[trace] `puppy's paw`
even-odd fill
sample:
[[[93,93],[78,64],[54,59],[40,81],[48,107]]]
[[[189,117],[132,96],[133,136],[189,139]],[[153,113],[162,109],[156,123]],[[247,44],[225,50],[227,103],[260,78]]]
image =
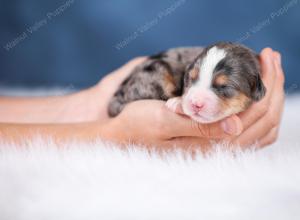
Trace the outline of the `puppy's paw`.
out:
[[[174,98],[168,99],[166,103],[166,107],[173,112],[180,114],[184,114],[183,113],[181,105],[181,99],[180,97],[176,97]]]

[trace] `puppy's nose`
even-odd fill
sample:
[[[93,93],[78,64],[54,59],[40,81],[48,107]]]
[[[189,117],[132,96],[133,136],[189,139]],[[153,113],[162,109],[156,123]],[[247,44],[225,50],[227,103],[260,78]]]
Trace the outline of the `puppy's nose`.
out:
[[[194,112],[199,112],[203,109],[204,105],[204,103],[202,102],[191,102],[191,107]]]

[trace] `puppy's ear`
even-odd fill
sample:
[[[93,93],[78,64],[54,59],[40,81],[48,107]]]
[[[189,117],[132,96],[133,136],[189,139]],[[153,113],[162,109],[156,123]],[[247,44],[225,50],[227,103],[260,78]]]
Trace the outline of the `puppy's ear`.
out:
[[[266,89],[261,79],[261,72],[260,61],[260,57],[257,53],[256,58],[256,67],[258,71],[255,73],[256,77],[254,84],[252,85],[251,92],[252,92],[251,97],[254,101],[258,101],[262,99],[265,95],[266,91]]]
[[[262,99],[265,95],[266,91],[266,89],[261,79],[260,75],[257,75],[256,81],[252,88],[252,92],[251,97],[254,101],[258,101]]]

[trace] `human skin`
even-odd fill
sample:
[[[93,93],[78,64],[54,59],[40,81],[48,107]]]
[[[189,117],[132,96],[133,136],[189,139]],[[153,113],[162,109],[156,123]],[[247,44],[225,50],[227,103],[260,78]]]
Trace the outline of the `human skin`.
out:
[[[200,124],[184,116],[169,111],[165,106],[165,102],[157,100],[142,100],[130,103],[125,108],[116,118],[109,118],[107,114],[107,104],[119,85],[135,66],[146,58],[135,59],[119,69],[110,74],[93,87],[71,95],[43,98],[14,98],[4,97],[0,98],[0,122],[0,135],[2,139],[18,142],[38,134],[50,136],[59,142],[74,139],[81,141],[88,141],[100,138],[121,143],[141,143],[148,146],[153,145],[163,147],[171,147],[175,145],[179,147],[200,146],[204,149],[209,148],[211,141],[219,142],[224,140],[236,145],[246,147],[255,143],[261,147],[272,143],[277,139],[284,103],[284,75],[281,67],[280,54],[267,48],[261,51],[262,79],[267,89],[267,94],[261,101],[254,104],[244,112],[230,117],[222,121],[210,124]]]

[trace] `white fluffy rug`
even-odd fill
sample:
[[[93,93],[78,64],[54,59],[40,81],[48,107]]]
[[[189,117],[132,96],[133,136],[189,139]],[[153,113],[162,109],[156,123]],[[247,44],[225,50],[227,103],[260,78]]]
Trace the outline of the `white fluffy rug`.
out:
[[[39,139],[28,141],[30,148],[26,150],[5,144],[0,144],[0,220],[69,220],[144,219],[185,219],[250,219],[282,219],[287,220],[300,219],[300,139],[299,134],[300,116],[300,98],[290,97],[287,102],[281,134],[277,144],[256,152],[251,151],[240,153],[234,156],[223,151],[218,151],[207,158],[200,155],[194,160],[184,159],[180,153],[169,155],[163,160],[154,155],[150,156],[145,152],[132,148],[126,153],[100,141],[89,145],[71,143],[63,149],[57,149],[51,141]]]

